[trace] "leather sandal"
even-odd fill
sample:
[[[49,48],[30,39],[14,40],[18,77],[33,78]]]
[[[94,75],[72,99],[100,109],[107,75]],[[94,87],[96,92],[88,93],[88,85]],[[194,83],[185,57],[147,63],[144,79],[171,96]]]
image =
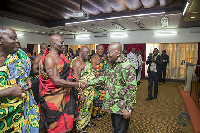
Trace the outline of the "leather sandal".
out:
[[[97,117],[96,115],[95,120],[100,121],[103,119],[98,116]]]
[[[90,123],[86,126],[89,127],[95,127],[97,125],[93,123]]]

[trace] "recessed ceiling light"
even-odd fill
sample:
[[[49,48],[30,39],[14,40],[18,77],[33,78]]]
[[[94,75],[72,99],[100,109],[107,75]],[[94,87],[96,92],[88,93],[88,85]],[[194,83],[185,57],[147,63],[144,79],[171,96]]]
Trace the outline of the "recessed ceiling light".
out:
[[[194,18],[196,17],[192,17],[190,18]]]

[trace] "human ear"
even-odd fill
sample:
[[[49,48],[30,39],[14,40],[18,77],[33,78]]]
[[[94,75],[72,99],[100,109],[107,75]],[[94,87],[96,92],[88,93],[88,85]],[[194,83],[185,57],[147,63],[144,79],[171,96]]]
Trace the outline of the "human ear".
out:
[[[0,45],[2,45],[3,39],[4,38],[0,38]]]

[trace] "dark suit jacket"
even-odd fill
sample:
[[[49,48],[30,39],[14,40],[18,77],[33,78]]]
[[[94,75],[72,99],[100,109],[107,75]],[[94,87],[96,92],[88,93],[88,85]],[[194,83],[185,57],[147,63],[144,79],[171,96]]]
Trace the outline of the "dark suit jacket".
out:
[[[163,60],[167,60],[167,62],[162,62],[162,67],[165,68],[166,68],[167,64],[168,62],[169,64],[169,56],[165,54],[166,55],[161,55],[162,59]]]
[[[162,66],[162,57],[159,55],[158,55],[155,62],[154,62],[156,65],[157,73],[159,74],[161,72]],[[152,63],[153,62],[149,60],[147,61],[146,62],[147,66],[149,63],[148,70],[147,72],[149,73],[150,71],[150,67]]]

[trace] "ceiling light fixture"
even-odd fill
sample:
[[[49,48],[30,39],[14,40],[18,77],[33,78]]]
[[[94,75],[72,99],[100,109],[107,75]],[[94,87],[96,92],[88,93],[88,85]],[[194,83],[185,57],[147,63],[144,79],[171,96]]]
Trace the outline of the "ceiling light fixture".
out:
[[[96,20],[87,20],[83,21],[79,21],[84,23],[87,22],[91,22]]]
[[[121,30],[125,30],[126,28],[116,22],[111,22],[113,26]]]
[[[175,31],[162,31],[158,32],[155,32],[154,35],[177,35],[177,32]]]
[[[76,28],[85,32],[91,32],[91,31],[81,27],[75,26],[73,27]]]
[[[91,26],[96,29],[103,31],[107,31],[109,29],[107,29],[95,24],[92,24]]]
[[[162,18],[161,17],[161,22],[162,28],[164,28],[168,27],[168,18],[166,17]]]
[[[23,37],[25,35],[21,32],[15,32],[17,33],[17,37]]]
[[[90,37],[90,35],[88,34],[84,34],[80,35],[76,35],[76,38],[79,39],[86,39]]]
[[[141,29],[145,29],[146,28],[142,21],[140,20],[136,20],[134,21]]]
[[[192,17],[190,18],[194,18],[196,17]]]
[[[127,37],[129,35],[126,33],[111,33],[110,36],[113,37]]]
[[[183,12],[183,17],[189,5],[190,0],[187,0],[187,2]]]
[[[165,12],[161,12],[159,13],[154,13],[142,14],[132,15],[135,16],[143,16],[154,15],[165,14]]]
[[[121,17],[112,17],[108,18],[105,18],[109,20],[110,19],[114,19],[123,18]]]

